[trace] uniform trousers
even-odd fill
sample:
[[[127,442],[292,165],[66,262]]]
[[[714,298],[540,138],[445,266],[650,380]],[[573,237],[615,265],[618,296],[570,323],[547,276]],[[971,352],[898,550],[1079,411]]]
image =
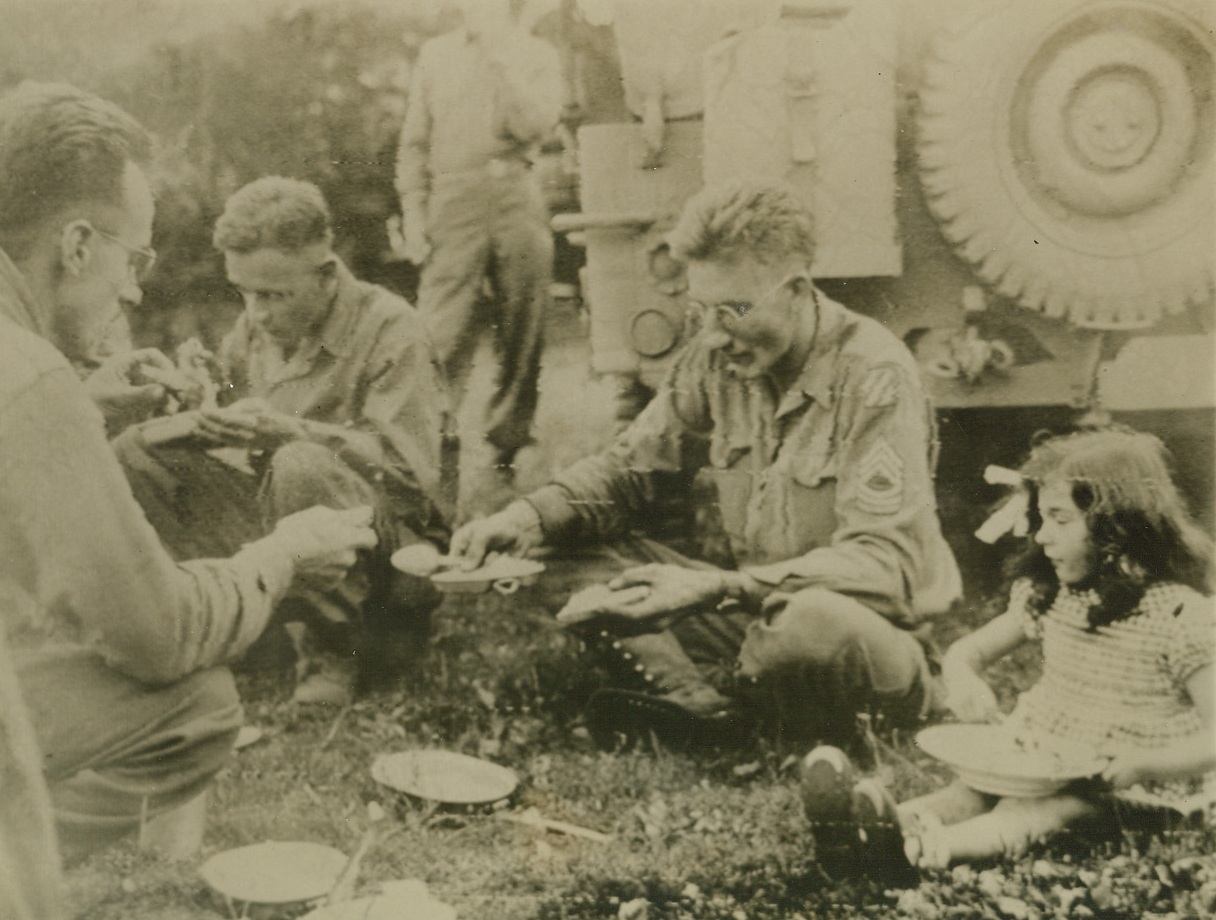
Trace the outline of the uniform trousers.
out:
[[[480,334],[491,329],[498,362],[496,386],[490,399],[483,431],[499,456],[507,460],[530,441],[537,401],[544,318],[552,269],[554,245],[540,189],[523,162],[495,161],[500,170],[486,168],[435,177],[429,194],[426,229],[432,250],[421,271],[418,301],[443,369],[460,405],[463,398]]]
[[[262,457],[247,471],[196,447],[146,444],[137,429],[129,429],[112,443],[135,496],[169,552],[178,560],[229,557],[245,544],[268,534],[280,518],[316,505],[339,508],[369,505],[375,509],[374,525],[380,541],[374,551],[362,552],[345,579],[335,589],[324,591],[293,587],[290,606],[314,624],[358,624],[367,610],[369,598],[390,596],[404,616],[427,616],[440,598],[429,581],[393,571],[389,560],[394,549],[423,540],[446,538],[428,504],[420,495],[411,502],[391,499],[322,445],[301,441],[291,442]]]
[[[18,674],[40,745],[60,846],[65,862],[76,861],[91,851],[133,833],[147,820],[185,804],[202,793],[226,762],[244,716],[230,671],[219,667],[202,670],[165,685],[146,685],[107,666],[96,653],[77,647],[18,652]]]
[[[9,653],[4,631],[0,629],[0,916],[14,920],[59,920],[66,917],[59,855],[43,768],[43,760]]]
[[[769,595],[759,614],[724,608],[681,617],[663,634],[661,643],[647,637],[619,640],[647,669],[704,680],[729,695],[743,687],[756,687],[765,723],[772,734],[797,743],[825,742],[847,744],[855,737],[858,714],[869,713],[893,726],[913,726],[928,713],[930,673],[924,649],[918,638],[849,596],[818,588]],[[632,536],[612,546],[587,550],[571,557],[558,556],[551,561],[547,579],[564,575],[572,589],[607,581],[630,566],[656,561],[696,568],[710,567],[655,541]],[[661,649],[662,662],[647,660],[651,649]]]

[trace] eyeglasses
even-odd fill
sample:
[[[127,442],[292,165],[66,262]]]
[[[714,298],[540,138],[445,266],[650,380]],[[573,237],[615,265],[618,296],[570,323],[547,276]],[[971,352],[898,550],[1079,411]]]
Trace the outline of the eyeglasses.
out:
[[[92,230],[104,238],[122,247],[128,254],[128,264],[133,276],[137,282],[141,282],[149,276],[157,260],[157,252],[150,247],[136,247],[131,245],[114,235],[94,226],[90,225]]]
[[[707,325],[712,318],[723,328],[729,330],[735,327],[739,322],[756,308],[757,304],[761,304],[795,280],[808,278],[803,274],[795,274],[786,278],[772,288],[754,303],[750,301],[732,300],[721,301],[712,305],[689,299],[689,305],[697,315],[702,325]]]

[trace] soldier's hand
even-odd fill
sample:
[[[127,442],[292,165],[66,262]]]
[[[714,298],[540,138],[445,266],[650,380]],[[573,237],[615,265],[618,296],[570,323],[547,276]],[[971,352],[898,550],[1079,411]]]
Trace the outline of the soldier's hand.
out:
[[[450,542],[449,555],[463,558],[462,568],[467,571],[480,567],[490,551],[499,551],[514,555],[521,555],[543,543],[543,535],[539,516],[531,504],[524,501],[516,501],[498,513],[468,522],[455,532]]]
[[[636,624],[645,623],[649,629],[661,629],[680,616],[693,610],[713,608],[726,596],[726,582],[724,573],[718,570],[692,569],[670,564],[649,564],[629,569],[606,584],[608,591],[592,605],[568,605],[557,617],[564,625],[596,624],[619,631],[636,631]]]
[[[339,510],[316,506],[280,519],[271,536],[292,556],[297,581],[310,587],[324,590],[336,586],[356,560],[358,549],[372,549],[377,543],[377,537],[372,527],[373,511],[370,506]]]
[[[423,265],[430,254],[432,248],[427,235],[425,218],[421,207],[403,204],[403,214],[399,217],[390,218],[388,224],[390,245],[395,255],[418,266]]]
[[[415,233],[407,233],[404,238],[401,254],[405,260],[417,266],[422,266],[426,261],[432,250],[431,245],[424,232],[419,231]]]
[[[112,365],[120,369],[128,381],[135,385],[142,385],[150,380],[155,381],[161,374],[171,374],[176,371],[176,365],[164,354],[156,348],[140,348],[124,354],[115,355],[104,363],[102,367]]]
[[[171,361],[158,350],[149,348],[116,355],[106,360],[84,380],[84,385],[90,397],[101,411],[112,435],[130,425],[147,420],[163,411],[168,393],[165,385],[157,379],[157,372],[171,372],[175,370]]]
[[[201,437],[224,446],[240,447],[254,450],[265,449],[272,450],[289,441],[307,438],[304,424],[300,420],[274,409],[262,399],[246,399],[225,408],[200,410],[198,432]]]

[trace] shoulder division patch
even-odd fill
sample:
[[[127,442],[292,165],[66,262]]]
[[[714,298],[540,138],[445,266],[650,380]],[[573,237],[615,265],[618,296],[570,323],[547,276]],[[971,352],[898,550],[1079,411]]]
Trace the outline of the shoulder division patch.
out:
[[[861,460],[859,466],[857,499],[859,507],[865,512],[880,515],[895,514],[903,503],[904,479],[904,464],[902,458],[885,439],[879,438]]]
[[[888,366],[884,366],[871,369],[863,380],[859,389],[864,405],[869,408],[880,408],[892,406],[897,402],[899,387],[898,373],[895,368]]]

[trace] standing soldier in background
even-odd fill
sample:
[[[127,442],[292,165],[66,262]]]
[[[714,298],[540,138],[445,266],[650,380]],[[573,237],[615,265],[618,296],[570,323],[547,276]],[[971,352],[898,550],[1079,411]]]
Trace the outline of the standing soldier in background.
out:
[[[418,302],[458,403],[462,399],[481,327],[493,324],[499,361],[498,383],[489,406],[485,434],[494,452],[494,465],[509,478],[517,451],[529,443],[537,400],[544,311],[552,267],[553,243],[540,190],[530,171],[529,151],[556,127],[562,100],[559,57],[551,45],[526,33],[519,23],[517,4],[502,0],[461,0],[464,25],[423,45],[412,76],[410,100],[398,150],[396,184],[402,207],[403,256],[421,266]],[[493,290],[488,313],[481,313],[485,283]]]

